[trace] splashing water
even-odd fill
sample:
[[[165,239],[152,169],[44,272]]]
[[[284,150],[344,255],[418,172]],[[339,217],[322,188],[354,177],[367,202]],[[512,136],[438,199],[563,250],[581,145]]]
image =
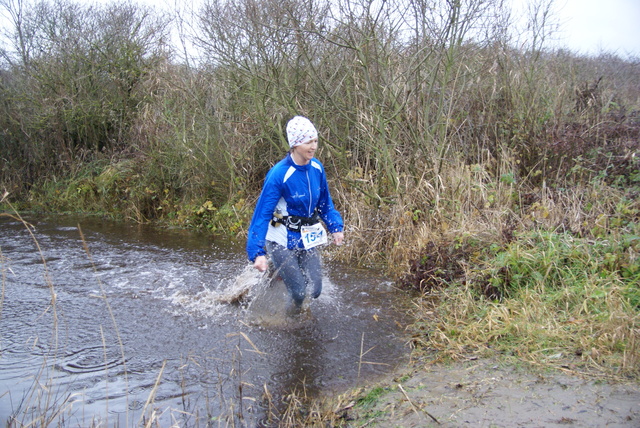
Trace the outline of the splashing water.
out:
[[[221,314],[228,305],[236,305],[246,303],[251,297],[252,290],[259,288],[264,281],[265,275],[254,269],[251,265],[247,265],[243,269],[236,277],[230,280],[223,280],[216,286],[203,284],[203,290],[194,294],[188,290],[180,290],[173,293],[168,298],[171,303],[179,308],[184,313],[206,317],[214,317]]]

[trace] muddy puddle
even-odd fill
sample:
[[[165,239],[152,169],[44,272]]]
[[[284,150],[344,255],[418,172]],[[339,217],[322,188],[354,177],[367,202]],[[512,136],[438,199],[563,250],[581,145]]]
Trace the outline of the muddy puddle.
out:
[[[283,318],[284,288],[278,281],[270,281],[249,268],[242,249],[244,244],[189,231],[157,229],[86,218],[56,217],[25,218],[33,227],[29,230],[19,222],[5,217],[0,218],[0,262],[3,296],[0,317],[0,416],[3,421],[13,418],[18,421],[48,420],[66,426],[133,426],[152,417],[163,426],[187,426],[239,419],[247,426],[259,426],[274,404],[296,391],[309,397],[329,395],[385,375],[408,360],[404,331],[407,297],[380,273],[333,263],[325,254],[323,295],[309,304],[301,318],[293,322]]]

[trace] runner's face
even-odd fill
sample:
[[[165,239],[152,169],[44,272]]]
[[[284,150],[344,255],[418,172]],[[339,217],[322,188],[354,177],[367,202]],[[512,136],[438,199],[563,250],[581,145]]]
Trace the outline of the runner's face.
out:
[[[318,144],[318,140],[319,139],[315,138],[303,144],[294,147],[294,151],[305,164],[309,162],[314,156],[317,149]]]

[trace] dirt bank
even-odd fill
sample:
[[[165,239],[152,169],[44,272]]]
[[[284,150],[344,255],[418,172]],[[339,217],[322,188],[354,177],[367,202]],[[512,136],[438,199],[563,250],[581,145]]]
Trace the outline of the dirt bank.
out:
[[[356,401],[360,404],[343,410],[343,415],[352,427],[565,427],[640,427],[640,384],[636,381],[609,380],[596,379],[573,372],[551,371],[534,372],[521,368],[507,366],[488,360],[476,360],[460,364],[441,366],[428,366],[380,384],[375,389],[367,388],[367,397],[361,396]]]

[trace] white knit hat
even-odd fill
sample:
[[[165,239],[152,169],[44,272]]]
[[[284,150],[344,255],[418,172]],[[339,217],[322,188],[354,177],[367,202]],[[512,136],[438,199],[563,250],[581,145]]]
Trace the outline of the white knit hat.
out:
[[[296,116],[288,122],[286,129],[288,141],[291,148],[306,143],[315,138],[318,138],[318,133],[315,127],[310,120],[302,116]]]

